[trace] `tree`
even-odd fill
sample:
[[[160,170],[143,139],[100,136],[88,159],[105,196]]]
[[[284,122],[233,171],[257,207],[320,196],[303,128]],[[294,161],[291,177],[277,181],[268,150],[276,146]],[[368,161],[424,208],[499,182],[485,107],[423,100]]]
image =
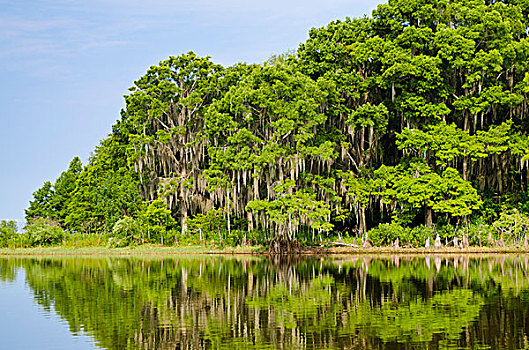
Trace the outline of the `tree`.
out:
[[[394,207],[399,205],[404,212],[416,209],[423,209],[425,213],[425,225],[430,228],[433,223],[432,212],[456,216],[467,216],[480,207],[482,203],[476,189],[467,181],[463,180],[457,170],[449,167],[443,170],[440,174],[435,172],[425,164],[420,162],[413,162],[406,166],[400,165],[396,167],[381,167],[375,172],[375,176],[384,179],[383,186],[379,190],[384,200],[393,202]]]
[[[40,217],[35,219],[25,227],[25,233],[27,236],[31,245],[34,246],[47,246],[56,245],[62,242],[62,240],[64,237],[64,231],[60,225],[56,220],[50,218]]]
[[[329,221],[330,215],[330,211],[327,204],[323,201],[317,201],[315,195],[306,190],[300,190],[294,191],[295,181],[286,179],[283,183],[275,187],[273,197],[274,199],[250,201],[246,207],[247,211],[263,212],[265,218],[274,225],[267,226],[274,231],[274,235],[270,243],[270,251],[276,253],[281,253],[291,251],[296,245],[296,235],[299,229],[300,224],[319,231],[330,231],[333,226]]]
[[[25,210],[26,220],[29,223],[33,219],[40,217],[53,217],[54,215],[52,200],[54,193],[52,185],[50,181],[46,181],[42,187],[33,193],[34,200],[30,202],[29,208]]]
[[[198,213],[192,218],[188,220],[188,225],[190,232],[198,230],[199,234],[200,241],[206,242],[208,237],[216,233],[219,237],[219,241],[221,245],[223,244],[222,231],[226,229],[227,220],[225,218],[224,211],[215,209],[211,209],[205,214]]]
[[[17,235],[17,226],[16,221],[12,220],[1,220],[0,223],[0,247],[7,247],[8,242],[10,238],[12,238],[16,233]]]
[[[157,199],[150,203],[146,208],[147,209],[139,214],[144,223],[148,235],[148,239],[159,240],[163,246],[164,244],[164,237],[169,230],[173,229],[176,223],[171,215],[171,211],[167,209],[166,204],[163,200]]]
[[[67,171],[63,172],[55,182],[53,186],[54,192],[53,196],[51,200],[54,214],[53,217],[59,220],[63,225],[67,214],[67,207],[71,198],[72,194],[75,189],[77,179],[82,171],[83,170],[81,161],[79,157],[75,157],[70,163]]]

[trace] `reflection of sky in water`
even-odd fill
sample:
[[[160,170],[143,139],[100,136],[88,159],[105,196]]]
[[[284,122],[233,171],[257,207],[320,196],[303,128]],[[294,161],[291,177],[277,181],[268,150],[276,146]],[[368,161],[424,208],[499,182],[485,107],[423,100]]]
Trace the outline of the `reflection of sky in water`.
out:
[[[74,336],[70,333],[68,323],[55,314],[53,310],[51,312],[45,311],[34,301],[34,297],[25,282],[25,273],[23,269],[19,269],[14,281],[0,281],[0,348],[5,349],[93,349],[97,348],[92,339],[88,336],[81,334]]]
[[[194,348],[249,348],[253,347],[304,348],[354,348],[358,349],[417,348],[528,348],[529,318],[529,256],[445,256],[356,256],[314,259],[278,259],[255,257],[192,257],[168,257],[85,257],[0,259],[0,289],[0,349],[92,349],[98,346],[119,350],[132,347],[155,349]]]

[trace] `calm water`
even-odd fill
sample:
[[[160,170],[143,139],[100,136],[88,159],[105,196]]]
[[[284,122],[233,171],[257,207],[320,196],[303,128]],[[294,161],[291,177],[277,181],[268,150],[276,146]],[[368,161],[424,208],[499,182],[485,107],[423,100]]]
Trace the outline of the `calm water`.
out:
[[[124,258],[112,257],[12,258],[0,257],[0,348],[38,349],[75,348],[141,349],[262,348],[296,349],[300,348],[415,349],[419,348],[520,349],[529,348],[529,256],[497,256],[481,257],[433,256],[417,257],[355,257],[282,260],[236,257]]]

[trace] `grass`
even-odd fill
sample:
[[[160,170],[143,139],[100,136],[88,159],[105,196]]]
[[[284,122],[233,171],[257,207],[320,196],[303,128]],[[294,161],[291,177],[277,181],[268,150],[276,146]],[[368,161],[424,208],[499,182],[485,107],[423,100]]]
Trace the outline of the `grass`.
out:
[[[325,251],[330,254],[372,254],[372,253],[393,255],[398,254],[414,254],[418,255],[439,254],[524,254],[529,253],[529,248],[519,247],[470,247],[466,248],[444,247],[437,249],[432,248],[428,249],[424,248],[400,248],[384,247],[362,248],[336,247],[331,248],[326,248]]]
[[[0,255],[144,255],[148,254],[161,255],[209,254],[262,254],[266,253],[266,248],[261,246],[243,247],[215,247],[193,246],[174,246],[166,247],[159,245],[145,245],[141,246],[134,246],[122,248],[90,247],[44,247],[22,248],[0,248]]]
[[[0,256],[3,255],[201,255],[205,254],[248,255],[262,255],[267,254],[267,248],[262,246],[229,247],[185,246],[142,245],[122,248],[90,247],[45,247],[23,248],[0,248]],[[312,255],[340,255],[349,254],[353,255],[376,254],[388,255],[403,254],[414,254],[418,255],[435,254],[520,254],[529,253],[529,248],[525,247],[471,247],[463,249],[457,248],[426,249],[424,248],[403,248],[381,247],[364,248],[342,247],[334,247],[330,248],[311,248],[295,254]]]

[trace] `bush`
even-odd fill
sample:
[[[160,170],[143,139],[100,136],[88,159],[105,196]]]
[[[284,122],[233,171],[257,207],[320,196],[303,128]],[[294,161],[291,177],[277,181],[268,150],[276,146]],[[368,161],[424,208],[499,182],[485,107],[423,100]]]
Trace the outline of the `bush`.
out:
[[[467,227],[461,227],[457,235],[458,238],[462,238],[464,234],[468,234],[468,241],[470,246],[483,246],[488,245],[489,241],[489,236],[493,238],[497,237],[492,226],[481,222],[476,223],[472,223]]]
[[[188,232],[196,235],[197,231],[204,241],[207,241],[212,239],[220,244],[219,233],[225,230],[227,221],[224,216],[224,211],[221,209],[210,209],[205,215],[200,213],[195,215],[194,217],[187,220],[188,228]]]
[[[0,247],[7,247],[9,241],[16,233],[17,228],[16,223],[15,221],[7,220],[2,220],[0,223]]]
[[[451,223],[446,223],[445,225],[441,225],[437,226],[437,233],[439,236],[442,244],[447,244],[447,242],[451,241],[457,234],[457,227],[450,224]]]
[[[499,219],[492,224],[493,231],[496,233],[496,238],[502,238],[506,241],[512,243],[521,242],[529,229],[529,217],[523,213],[515,209],[511,211],[507,212],[501,212]]]
[[[434,229],[422,225],[411,229],[400,225],[396,223],[388,224],[389,223],[380,224],[368,232],[368,238],[374,246],[389,246],[393,244],[398,237],[399,241],[399,246],[405,246],[420,247],[424,246],[428,237],[432,240],[435,236]]]
[[[166,246],[173,246],[178,245],[178,240],[177,238],[180,234],[180,230],[176,228],[171,228],[173,229],[166,230],[161,233],[162,236],[163,234],[163,245]]]
[[[231,230],[231,233],[227,235],[226,240],[225,238],[224,243],[225,245],[234,247],[240,245],[241,245],[245,232],[241,230]]]
[[[126,216],[121,219],[117,221],[114,225],[112,229],[113,238],[119,239],[123,241],[119,243],[125,245],[138,243],[141,237],[142,229],[140,224],[135,220],[132,217]]]
[[[107,246],[108,238],[106,234],[84,233],[75,232],[73,233],[66,233],[64,239],[64,246],[71,247],[88,247]]]
[[[432,245],[435,238],[436,237],[436,233],[434,229],[421,225],[412,229],[409,233],[408,237],[404,240],[406,244],[416,247],[423,247],[426,243],[426,239],[430,237],[430,245]]]
[[[405,237],[407,239],[410,230],[399,225],[394,223],[390,224],[384,223],[368,231],[367,235],[372,245],[377,246],[388,246],[392,244],[398,237],[401,243]]]
[[[180,235],[179,239],[177,244],[183,246],[197,246],[203,244],[204,241],[200,239],[200,237],[199,233],[192,234],[188,233],[184,235]]]
[[[123,238],[116,237],[112,237],[110,238],[109,239],[107,245],[108,248],[120,248],[125,247],[129,245],[129,241],[127,239]]]
[[[52,219],[39,217],[34,220],[28,225],[25,228],[27,237],[29,241],[31,246],[46,246],[61,244],[64,237],[64,231],[58,222]]]
[[[30,237],[26,234],[15,234],[10,237],[7,242],[7,247],[12,249],[15,248],[25,248],[30,247],[32,242],[31,243]]]

